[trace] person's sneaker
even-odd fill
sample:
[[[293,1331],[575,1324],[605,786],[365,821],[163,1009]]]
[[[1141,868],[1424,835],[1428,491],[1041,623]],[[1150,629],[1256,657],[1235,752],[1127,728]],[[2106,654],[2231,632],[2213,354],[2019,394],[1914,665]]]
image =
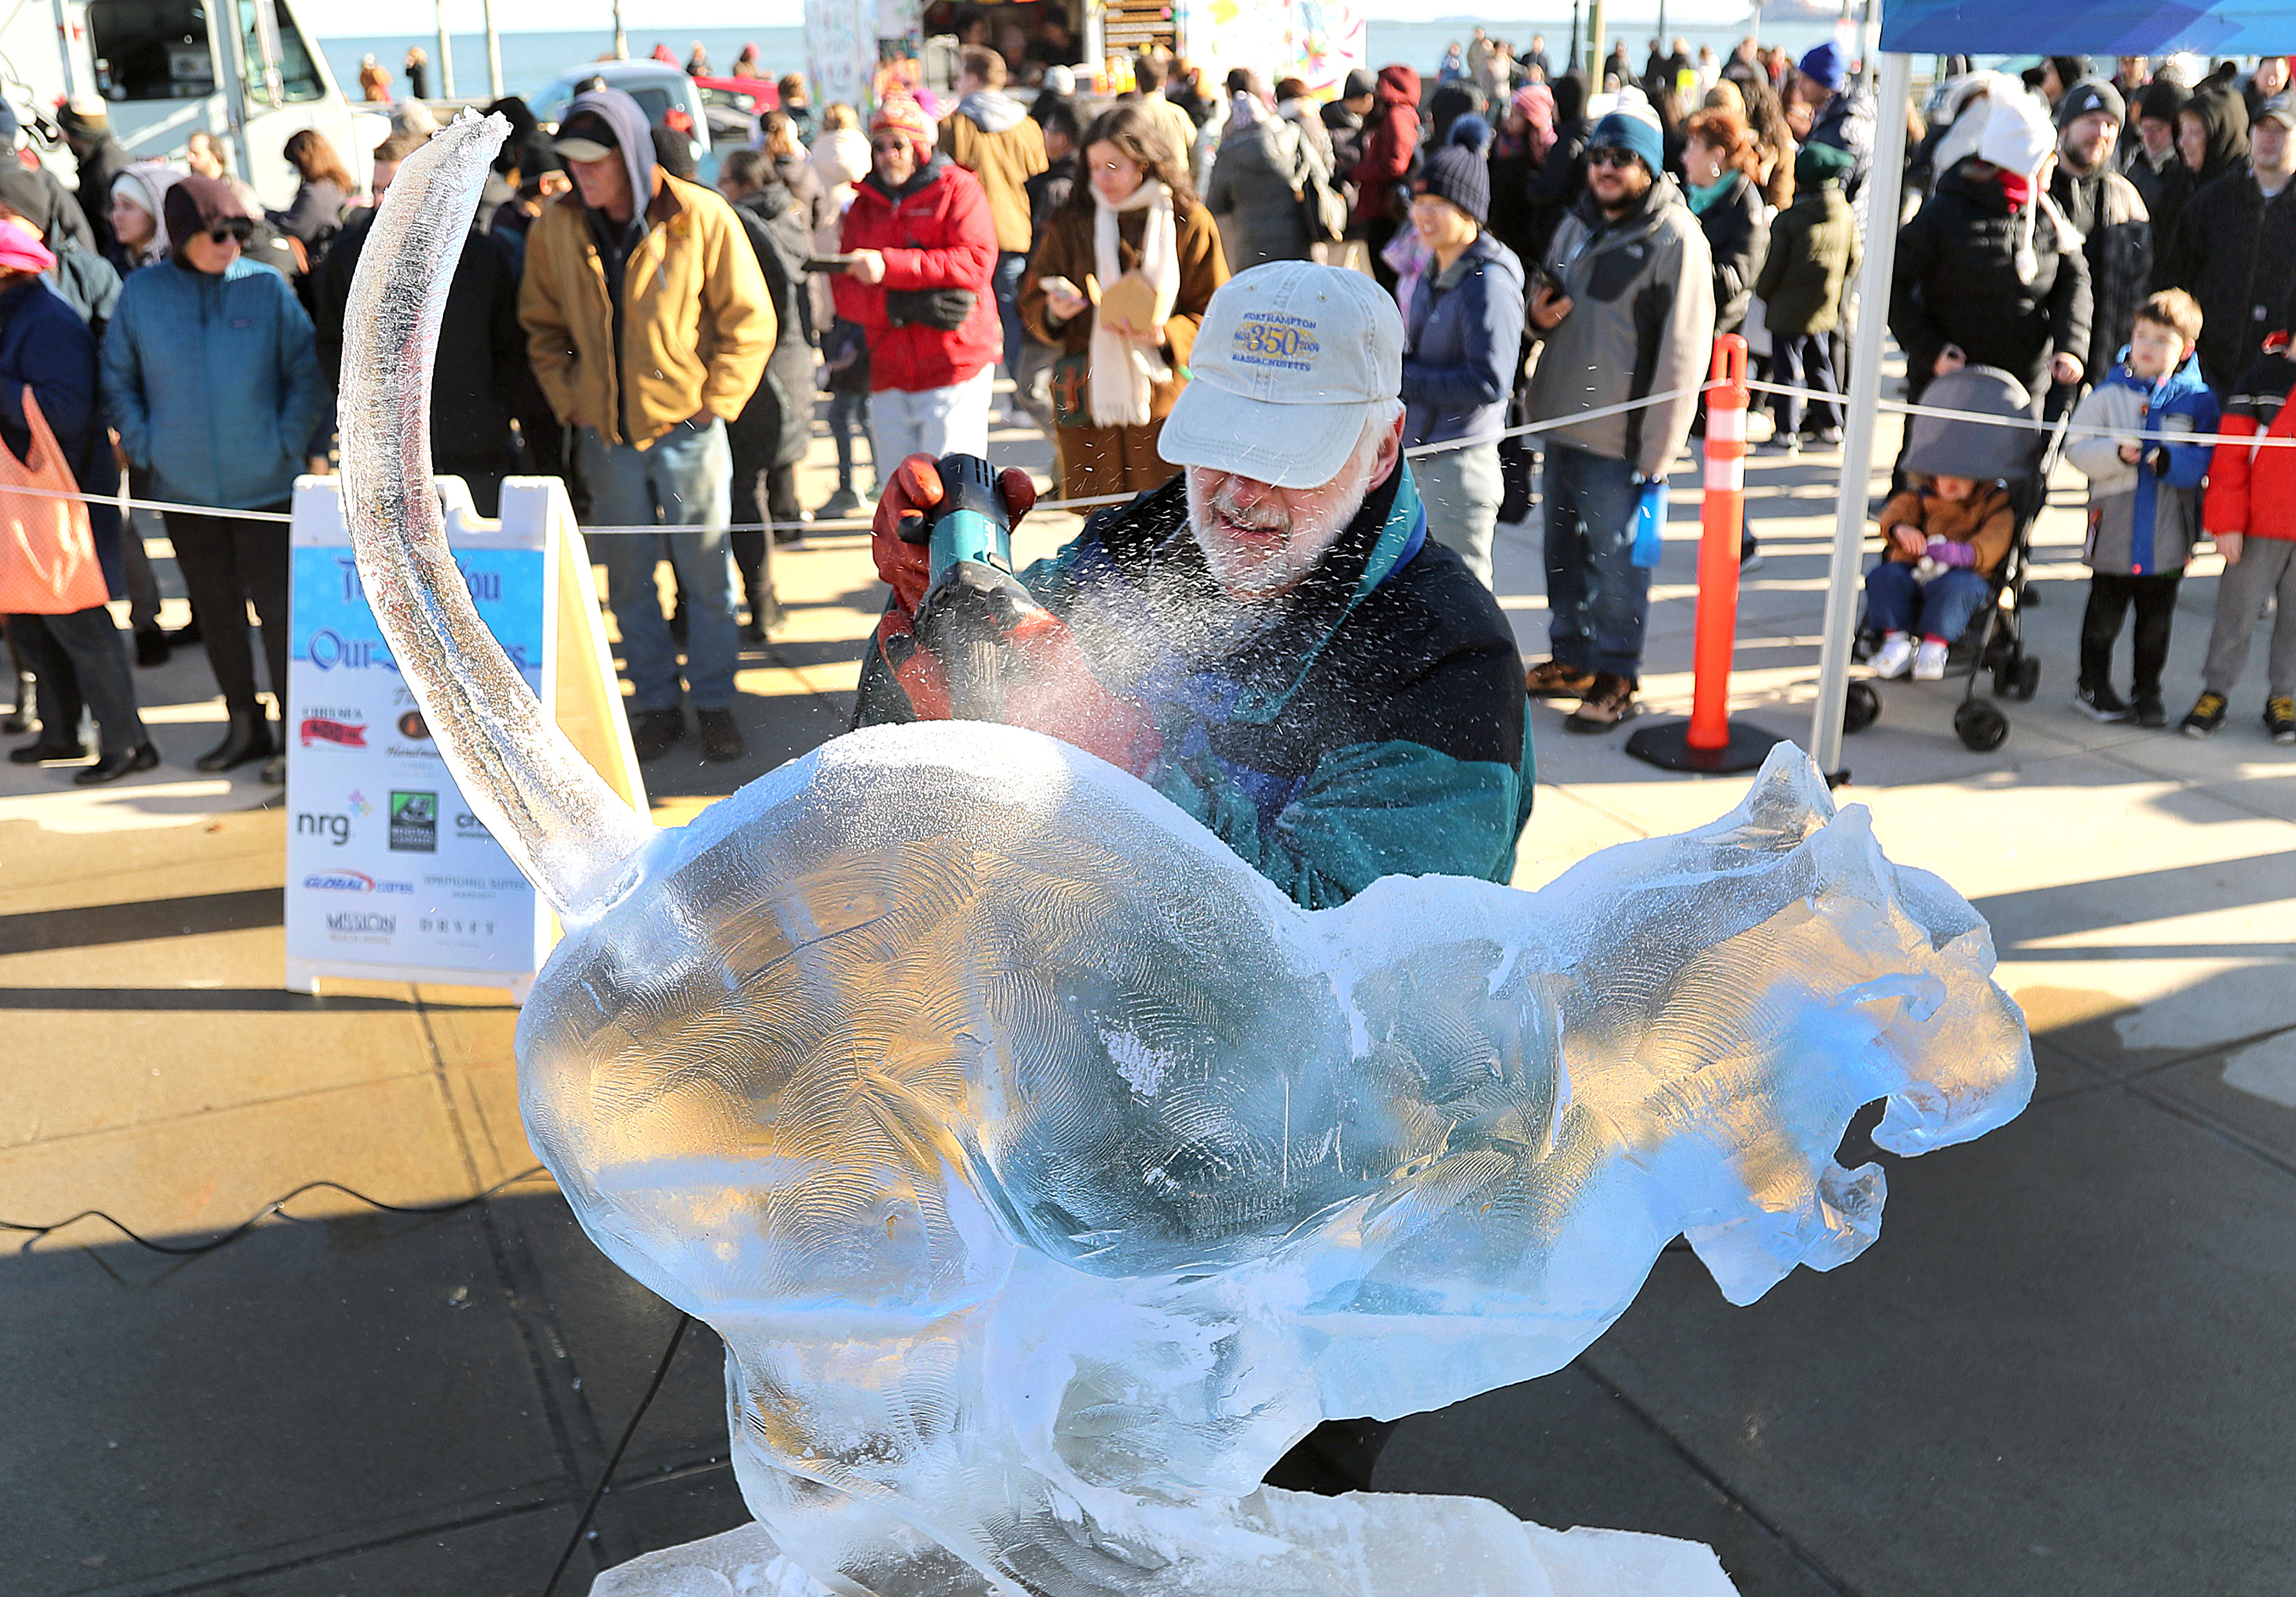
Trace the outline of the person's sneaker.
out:
[[[2078,688],[2072,703],[2077,711],[2100,723],[2117,723],[2128,721],[2131,717],[2131,709],[2108,684],[2095,686],[2083,685]]]
[[[1812,440],[1821,446],[1830,448],[1839,447],[1843,442],[1843,430],[1841,427],[1829,426],[1818,430],[1811,435]]]
[[[1636,684],[1612,673],[1596,673],[1593,685],[1572,715],[1565,719],[1565,728],[1576,733],[1605,733],[1638,713],[1640,708],[1636,698]]]
[[[1758,447],[1760,452],[1797,457],[1802,451],[1802,440],[1798,433],[1784,432],[1774,436]]]
[[[849,487],[835,490],[830,497],[815,513],[817,520],[826,520],[857,517],[864,513],[863,503]]]
[[[1878,678],[1887,680],[1902,676],[1912,664],[1915,654],[1915,643],[1910,635],[1904,632],[1893,631],[1885,635],[1882,643],[1872,659],[1873,673]]]
[[[2268,700],[2263,716],[2264,725],[2272,741],[2282,744],[2296,743],[2296,697],[2276,696]]]
[[[1526,674],[1526,692],[1529,696],[1542,698],[1582,698],[1594,689],[1597,679],[1594,673],[1551,659],[1529,668]]]
[[[2203,692],[2180,725],[2180,730],[2186,737],[2207,738],[2221,727],[2226,718],[2227,704],[2224,696],[2211,692]]]
[[[1950,646],[1946,641],[1925,637],[1919,645],[1914,659],[1911,674],[1914,681],[1937,681],[1944,677]]]
[[[696,718],[700,730],[703,758],[717,763],[726,763],[741,759],[746,752],[746,745],[732,709],[696,709]]]
[[[668,708],[638,712],[631,729],[632,744],[637,758],[642,762],[651,761],[662,756],[683,738],[685,731],[683,711],[673,706]]]
[[[2147,729],[2161,729],[2169,724],[2163,701],[2157,694],[2146,695],[2140,693],[2135,698],[2133,713],[2136,725]]]

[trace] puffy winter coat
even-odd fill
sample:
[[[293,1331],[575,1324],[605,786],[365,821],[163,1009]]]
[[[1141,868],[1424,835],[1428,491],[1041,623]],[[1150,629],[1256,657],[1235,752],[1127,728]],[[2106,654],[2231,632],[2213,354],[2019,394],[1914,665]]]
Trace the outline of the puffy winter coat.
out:
[[[1992,166],[1967,159],[1940,178],[1937,192],[1898,234],[1888,327],[1904,349],[1916,385],[1926,388],[1937,356],[1948,343],[1959,346],[1970,363],[2007,370],[2031,391],[2041,387],[2052,352],[2063,349],[2079,356],[2087,350],[2093,309],[2087,268],[2076,235],[2045,196],[2013,215]],[[2020,269],[2019,255],[2029,251],[2030,273]]]
[[[2093,304],[2090,337],[2087,348],[2077,352],[2092,383],[2112,371],[2133,328],[2136,310],[2150,291],[2154,233],[2140,194],[2127,178],[2109,169],[2087,177],[2074,175],[2061,163],[2050,186],[2051,196],[2075,229],[2084,236],[2083,255],[2088,267]]]
[[[1406,444],[1476,443],[1493,439],[1502,429],[1519,362],[1524,315],[1525,270],[1513,251],[1485,231],[1447,269],[1423,279],[1412,298],[1400,393],[1406,405]]]
[[[2205,321],[2197,344],[2202,369],[2210,385],[2224,393],[2238,381],[2255,358],[2266,333],[2285,324],[2283,318],[2296,284],[2296,181],[2267,201],[2250,168],[2243,165],[2196,191],[2179,214],[2176,230],[2154,270],[2155,285],[2185,289],[2199,304]]]
[[[1311,259],[1310,242],[1298,195],[1305,193],[1312,176],[1321,175],[1296,126],[1272,115],[1225,143],[1205,187],[1203,201],[1214,217],[1228,220],[1236,250],[1231,269],[1239,272],[1270,261]]]
[[[2246,442],[2217,444],[2211,458],[2203,507],[2204,525],[2209,531],[2296,541],[2296,446],[2257,447]],[[2276,438],[2296,438],[2296,406],[2288,403],[2296,389],[2296,362],[2284,347],[2259,355],[2226,398],[2218,431],[2244,438],[2261,435]]]
[[[1971,545],[1975,553],[1974,570],[1989,577],[2005,556],[2013,536],[2015,515],[2011,494],[2004,483],[1980,483],[1967,500],[1952,501],[1927,487],[1900,492],[1887,501],[1879,515],[1879,525],[1884,531],[1902,522],[1921,529],[1928,537]],[[1902,553],[1890,545],[1884,559],[1900,564],[1916,564],[1919,557]]]
[[[939,124],[939,148],[952,161],[976,176],[987,197],[1000,252],[1023,252],[1030,247],[1031,218],[1025,186],[1028,179],[1046,168],[1047,160],[1041,129],[1018,101],[1000,91],[984,90],[965,96]]]
[[[1221,602],[1188,525],[1185,485],[1177,482],[1093,516],[1075,542],[1021,574],[1030,593],[1070,626],[1106,687],[1143,702],[1153,716],[1162,748],[1143,776],[1303,908],[1340,905],[1382,875],[1441,873],[1507,881],[1532,798],[1534,773],[1520,659],[1505,616],[1455,553],[1426,537],[1424,512],[1406,469],[1378,486],[1297,593],[1242,644],[1207,655],[1200,607]],[[857,724],[912,720],[914,715],[873,643],[861,672]]]
[[[2196,356],[2157,383],[2136,377],[2127,366],[2125,350],[2101,382],[2086,396],[2071,419],[2074,427],[2110,428],[2113,436],[2070,435],[2063,449],[2067,461],[2089,478],[2088,524],[2084,559],[2093,569],[2114,574],[2147,576],[2181,570],[2202,528],[2202,486],[2210,466],[2210,447],[2200,444],[2153,443],[2152,435],[2217,431],[2219,405],[2202,380]],[[2120,457],[2122,444],[2136,441],[2144,452],[2133,466]]]
[[[1170,380],[1153,383],[1149,395],[1152,421],[1167,415],[1185,386],[1194,340],[1212,294],[1229,276],[1218,233],[1205,205],[1200,201],[1175,217],[1175,256],[1179,273],[1172,313],[1163,324],[1167,341],[1161,357],[1172,374]],[[1070,355],[1089,355],[1094,318],[1089,311],[1066,322],[1054,322],[1042,283],[1046,277],[1061,276],[1079,286],[1095,269],[1095,210],[1067,204],[1047,219],[1043,236],[1018,292],[1018,311],[1033,338]],[[1131,210],[1118,216],[1118,260],[1120,274],[1136,267],[1148,216],[1146,210]]]
[[[1831,332],[1839,325],[1844,287],[1857,270],[1860,253],[1855,217],[1835,178],[1799,188],[1792,205],[1775,220],[1754,293],[1765,302],[1765,323],[1775,335],[1792,336]]]
[[[832,280],[838,315],[863,326],[870,351],[873,390],[924,391],[967,381],[1000,357],[1003,338],[990,286],[999,248],[987,198],[973,176],[938,154],[896,193],[873,174],[857,186],[840,233],[842,249],[882,251],[886,273],[882,283],[865,285],[848,273]],[[887,295],[954,290],[972,295],[972,307],[960,326],[948,331],[909,319],[896,326],[888,311]]]
[[[1698,405],[1697,388],[1709,370],[1713,338],[1712,277],[1705,238],[1670,176],[1653,180],[1641,205],[1613,221],[1586,195],[1562,224],[1550,246],[1546,266],[1563,283],[1573,307],[1554,329],[1542,335],[1544,348],[1529,388],[1531,414],[1543,421],[1620,405],[1660,392],[1690,390],[1662,403],[1555,428],[1549,439],[1604,458],[1624,461],[1648,478],[1663,474],[1682,447]]]
[[[1757,184],[1743,173],[1734,173],[1728,186],[1698,217],[1709,246],[1715,309],[1714,332],[1718,334],[1738,331],[1751,303],[1754,282],[1765,261],[1772,225]]]
[[[1409,170],[1418,145],[1420,82],[1417,71],[1406,66],[1389,65],[1377,73],[1374,106],[1366,121],[1359,158],[1351,176],[1358,190],[1353,217],[1359,223],[1388,217],[1391,186]]]
[[[133,274],[124,285],[102,350],[104,412],[131,465],[152,471],[155,498],[237,509],[259,508],[285,501],[306,463],[306,446],[327,406],[327,394],[316,358],[312,323],[278,274],[241,259],[219,274],[201,273],[171,260]]]

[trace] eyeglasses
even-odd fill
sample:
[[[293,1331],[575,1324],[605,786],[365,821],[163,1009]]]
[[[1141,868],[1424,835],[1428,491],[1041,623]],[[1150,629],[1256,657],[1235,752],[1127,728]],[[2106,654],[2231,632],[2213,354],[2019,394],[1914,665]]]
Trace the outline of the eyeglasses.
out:
[[[910,148],[909,141],[905,138],[894,137],[884,139],[871,139],[870,147],[873,152],[882,154],[897,153]]]
[[[234,221],[209,230],[208,234],[210,242],[219,245],[230,239],[244,245],[252,236],[252,225],[250,221]]]
[[[1586,159],[1590,168],[1595,167],[1625,168],[1640,159],[1631,151],[1610,146],[1590,147],[1586,152]]]

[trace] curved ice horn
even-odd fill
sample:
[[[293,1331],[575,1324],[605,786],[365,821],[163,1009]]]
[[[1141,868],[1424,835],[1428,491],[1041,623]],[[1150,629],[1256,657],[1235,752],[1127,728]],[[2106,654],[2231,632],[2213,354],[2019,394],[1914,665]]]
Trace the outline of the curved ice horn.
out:
[[[430,468],[429,414],[432,364],[447,296],[490,160],[510,129],[504,118],[466,112],[403,163],[367,238],[348,300],[341,389],[343,497],[357,568],[383,635],[466,800],[537,889],[567,921],[590,921],[614,896],[634,858],[656,832],[649,821],[615,794],[558,730],[477,613],[449,551]]]

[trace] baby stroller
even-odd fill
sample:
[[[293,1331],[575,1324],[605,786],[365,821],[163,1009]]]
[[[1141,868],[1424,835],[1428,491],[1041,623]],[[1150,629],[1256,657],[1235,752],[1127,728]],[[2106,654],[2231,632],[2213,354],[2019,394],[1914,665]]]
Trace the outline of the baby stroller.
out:
[[[1922,405],[2016,422],[2017,426],[1918,414],[1908,418],[1908,441],[1902,464],[1907,473],[1965,477],[2007,486],[2015,510],[2010,549],[1989,577],[1989,600],[1978,610],[1948,656],[1948,672],[1967,674],[1964,698],[1954,717],[1955,732],[1966,747],[1982,753],[1998,748],[2008,737],[2009,721],[1997,706],[1977,697],[1978,676],[1989,670],[1995,697],[2030,700],[2038,687],[2039,662],[2024,652],[2021,634],[2030,531],[2046,501],[2046,485],[2060,454],[2072,407],[2069,405],[2047,433],[2033,417],[2032,399],[2016,378],[1999,369],[1975,365],[1935,379],[1922,396]],[[1882,699],[1873,678],[1850,682],[1845,704],[1844,732],[1855,735],[1881,716]],[[1862,635],[1856,652],[1860,659],[1870,657],[1875,639]]]

